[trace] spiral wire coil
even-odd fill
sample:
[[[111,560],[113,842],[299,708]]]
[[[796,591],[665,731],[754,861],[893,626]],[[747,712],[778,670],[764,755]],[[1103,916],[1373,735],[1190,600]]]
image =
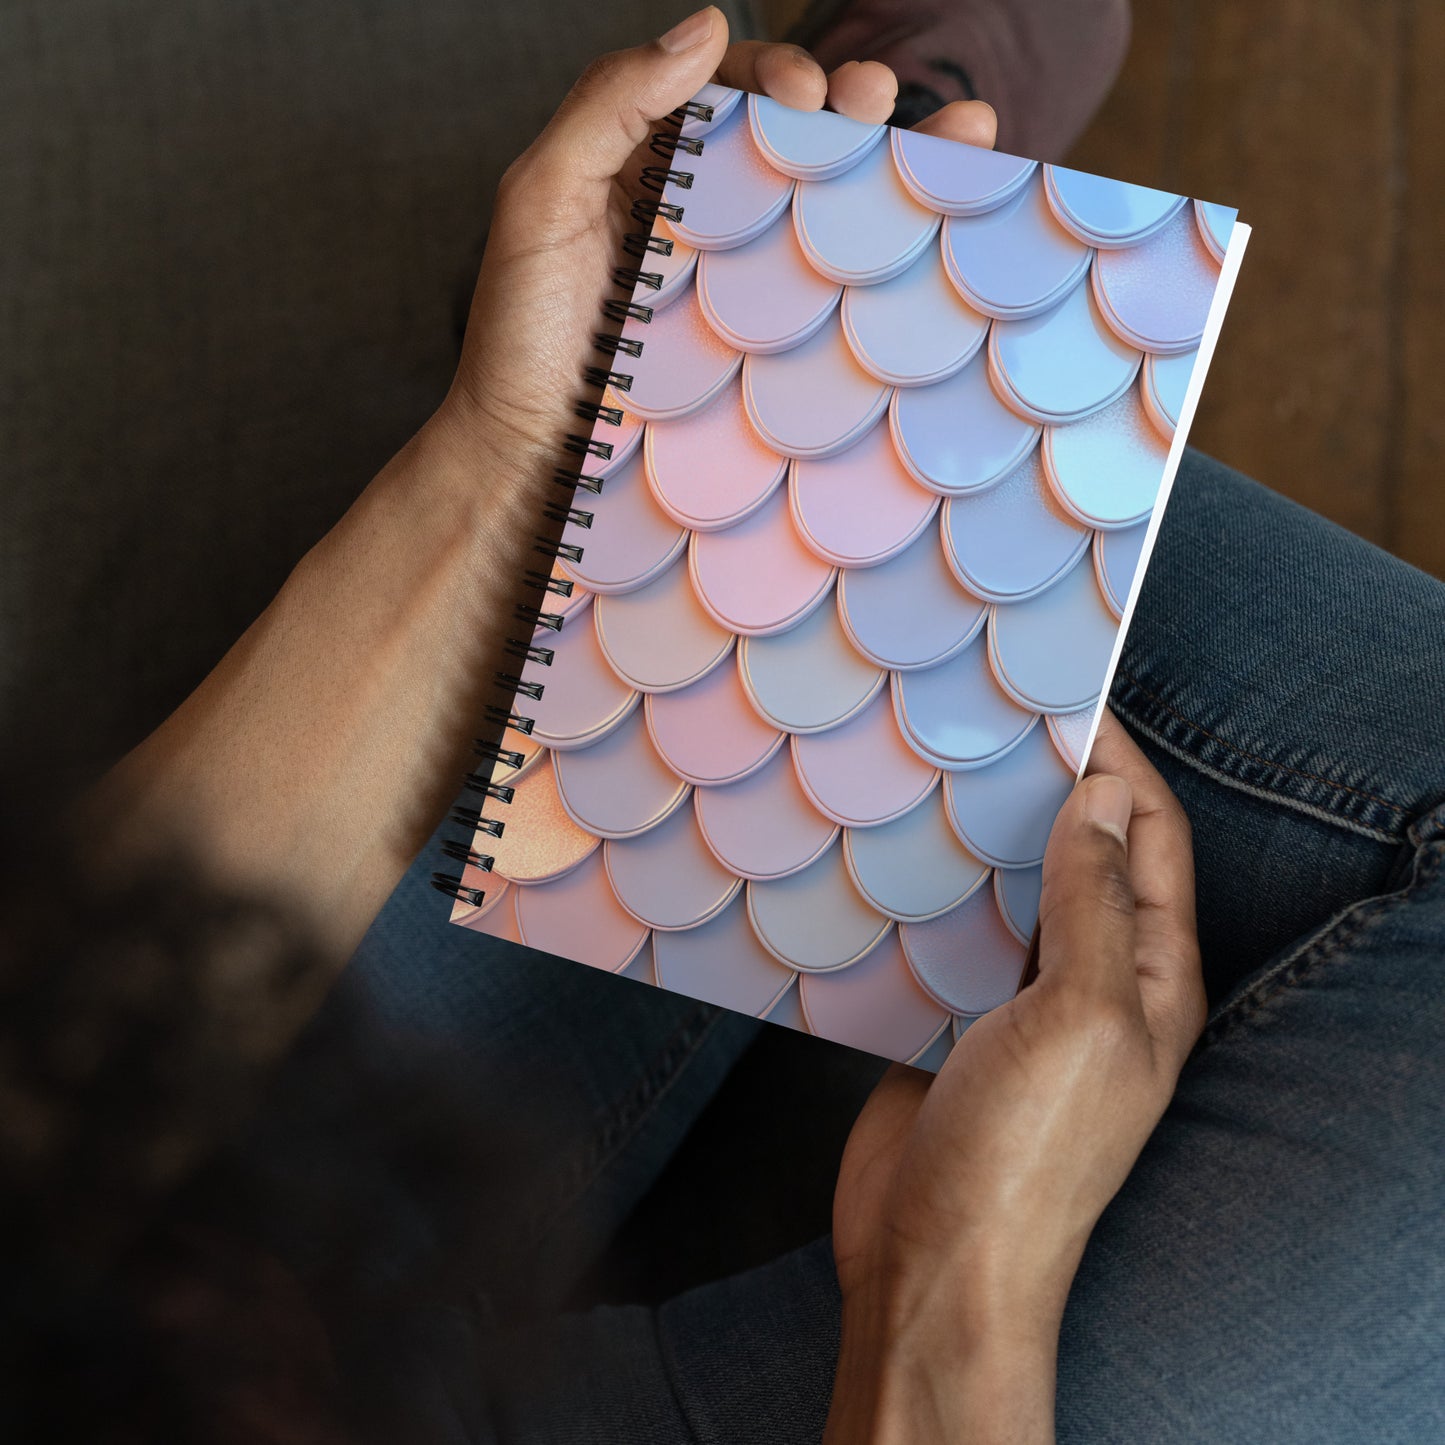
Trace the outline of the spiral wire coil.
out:
[[[625,233],[622,250],[643,265],[618,265],[611,271],[612,282],[627,293],[625,298],[609,298],[602,308],[612,322],[651,324],[654,310],[636,295],[661,289],[664,273],[645,268],[649,255],[671,256],[674,242],[651,232],[658,217],[673,223],[683,217],[683,205],[639,196],[629,208],[632,219],[649,230]],[[711,121],[712,106],[690,100],[668,116],[677,128],[654,133],[648,149],[669,164],[643,166],[639,183],[659,195],[669,183],[679,190],[691,189],[695,174],[672,167],[677,155],[700,156],[705,141],[680,134],[686,120]],[[474,739],[472,752],[485,766],[464,776],[465,787],[486,802],[511,803],[515,790],[492,777],[497,766],[518,770],[526,763],[525,754],[489,738]],[[467,840],[446,840],[441,847],[445,857],[486,874],[492,870],[496,858],[474,847],[476,836],[502,837],[505,821],[483,816],[482,807],[456,806],[448,820],[469,831]],[[557,467],[552,480],[567,489],[567,497],[549,502],[542,509],[546,520],[588,530],[595,514],[576,505],[578,490],[600,495],[604,479],[574,466]],[[582,376],[588,386],[624,394],[632,387],[633,376],[616,368],[621,358],[641,356],[644,342],[617,334],[595,333],[594,347],[610,360],[608,366],[586,366]],[[571,597],[574,583],[531,568],[523,573],[524,584],[542,594],[538,604],[517,603],[512,618],[532,630],[561,631],[563,615],[547,610],[547,596]],[[536,721],[517,711],[518,699],[541,700],[545,685],[501,670],[493,675],[496,685],[512,695],[509,707],[488,706],[483,715],[489,724],[530,737]],[[433,887],[467,906],[479,907],[485,899],[485,890],[466,884],[464,875],[438,870],[430,878]],[[555,651],[528,638],[508,637],[503,652],[521,664],[552,665]],[[588,434],[567,433],[564,450],[582,459],[610,460],[613,446]],[[595,425],[621,426],[624,419],[623,409],[592,400],[578,400],[573,414]],[[540,532],[533,537],[533,550],[551,560],[581,561],[584,548]]]

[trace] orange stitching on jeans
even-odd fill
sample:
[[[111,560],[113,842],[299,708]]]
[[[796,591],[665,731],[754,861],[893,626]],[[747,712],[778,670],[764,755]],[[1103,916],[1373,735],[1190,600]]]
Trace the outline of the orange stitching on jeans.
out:
[[[1133,675],[1119,668],[1115,674],[1126,680],[1152,701],[1179,721],[1239,756],[1308,780],[1320,782],[1328,787],[1344,791],[1380,804],[1400,816],[1406,816],[1406,809],[1376,794],[1255,754],[1243,749],[1184,715],[1146,687]]]

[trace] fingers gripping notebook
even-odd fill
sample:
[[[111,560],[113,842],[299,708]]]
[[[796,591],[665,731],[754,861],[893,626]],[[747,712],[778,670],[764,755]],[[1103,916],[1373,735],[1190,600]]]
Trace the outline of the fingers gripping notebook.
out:
[[[460,877],[448,877],[455,924],[932,1069],[966,1027],[1016,994],[1038,911],[1044,850],[1054,816],[1083,766],[1248,232],[1225,207],[710,86],[660,138],[659,198],[636,207],[629,295],[608,309],[620,321],[596,418],[534,645],[488,775],[491,793]]]

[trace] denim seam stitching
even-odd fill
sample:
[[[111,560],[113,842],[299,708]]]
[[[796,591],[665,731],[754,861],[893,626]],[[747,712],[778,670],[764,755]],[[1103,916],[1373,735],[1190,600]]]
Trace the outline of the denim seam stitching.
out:
[[[1341,911],[1253,982],[1244,991],[1224,1001],[1208,1021],[1191,1055],[1202,1054],[1256,1015],[1271,1002],[1359,939],[1375,921],[1407,901],[1414,890],[1432,880],[1445,866],[1445,842],[1426,844],[1415,858],[1410,879],[1401,889],[1386,895],[1361,900]]]

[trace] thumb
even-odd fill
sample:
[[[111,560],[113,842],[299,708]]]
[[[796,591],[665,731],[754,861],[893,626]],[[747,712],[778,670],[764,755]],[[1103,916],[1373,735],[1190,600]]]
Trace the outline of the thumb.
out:
[[[728,45],[728,25],[725,16],[713,5],[688,16],[658,39],[639,47],[603,55],[587,67],[546,127],[521,160],[538,184],[583,215],[601,214],[609,184],[649,134],[653,125],[694,95],[716,71]]]
[[[1132,788],[1124,778],[1100,773],[1087,778],[1075,788],[1056,819],[1046,850],[1040,911],[1039,977],[1052,976],[1092,997],[1140,1006],[1134,962],[1136,933],[1135,896],[1128,865],[1128,830],[1133,808]]]

